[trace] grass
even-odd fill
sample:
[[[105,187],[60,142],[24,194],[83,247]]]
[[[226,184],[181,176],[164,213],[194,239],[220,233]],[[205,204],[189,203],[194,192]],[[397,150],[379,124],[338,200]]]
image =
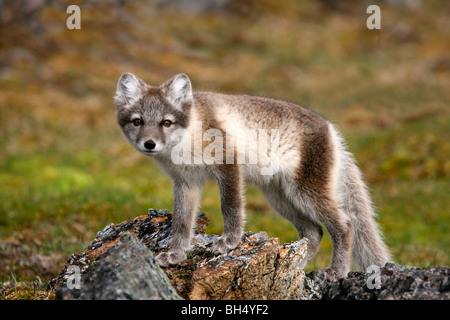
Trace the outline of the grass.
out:
[[[334,11],[315,1],[305,1],[290,5],[268,0],[257,3],[258,17],[244,14],[247,1],[234,13],[210,13],[186,14],[167,8],[129,3],[121,8],[99,4],[82,7],[82,30],[70,31],[65,28],[66,11],[56,7],[46,7],[40,14],[41,28],[35,29],[23,24],[0,25],[0,49],[3,61],[0,65],[0,290],[0,299],[53,298],[45,292],[48,280],[56,276],[69,255],[86,247],[104,225],[130,219],[147,212],[148,207],[173,209],[172,183],[152,161],[139,154],[123,139],[115,122],[112,98],[117,80],[123,72],[129,71],[154,84],[161,83],[177,72],[188,73],[196,89],[267,96],[283,99],[312,107],[334,122],[344,134],[364,173],[377,208],[378,219],[396,263],[416,266],[449,265],[449,218],[450,136],[448,42],[446,4],[430,1],[417,10],[405,10],[401,7],[382,5],[382,30],[370,31],[365,28],[365,8],[355,8],[347,12]],[[250,186],[247,190],[247,231],[264,231],[284,242],[297,240],[296,231],[286,220],[274,214],[257,189]],[[200,207],[211,220],[207,232],[220,234],[222,225],[217,185],[207,184]],[[307,270],[326,267],[330,262],[332,246],[327,233],[319,253]]]

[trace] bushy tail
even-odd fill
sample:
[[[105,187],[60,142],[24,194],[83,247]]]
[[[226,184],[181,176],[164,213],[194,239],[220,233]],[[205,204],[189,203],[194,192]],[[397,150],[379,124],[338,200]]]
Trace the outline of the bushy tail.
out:
[[[340,162],[340,166],[338,184],[338,193],[339,203],[342,210],[350,219],[352,223],[353,233],[352,257],[360,269],[364,272],[371,265],[382,266],[391,259],[388,249],[383,240],[379,229],[375,219],[375,215],[367,188],[362,178],[361,173],[354,160],[353,156],[346,150],[341,139]]]

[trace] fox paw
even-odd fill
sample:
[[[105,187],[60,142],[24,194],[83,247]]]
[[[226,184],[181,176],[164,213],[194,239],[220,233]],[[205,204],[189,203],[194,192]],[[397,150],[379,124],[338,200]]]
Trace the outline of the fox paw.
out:
[[[217,252],[221,254],[225,254],[226,253],[230,250],[234,249],[239,245],[240,239],[240,238],[235,239],[233,238],[220,236],[213,244],[212,247],[213,252]]]
[[[170,265],[178,264],[186,259],[186,255],[184,252],[180,252],[174,251],[176,252],[167,251],[169,252],[164,252],[159,254],[156,258],[156,260],[162,268],[163,267],[167,267]]]
[[[327,267],[316,271],[317,275],[325,279],[330,282],[331,281],[335,281],[339,278],[335,270],[330,267]]]
[[[327,267],[316,271],[318,275],[320,275],[328,281],[336,281],[340,278],[348,277],[347,276],[348,271],[345,270],[345,268],[339,268]]]

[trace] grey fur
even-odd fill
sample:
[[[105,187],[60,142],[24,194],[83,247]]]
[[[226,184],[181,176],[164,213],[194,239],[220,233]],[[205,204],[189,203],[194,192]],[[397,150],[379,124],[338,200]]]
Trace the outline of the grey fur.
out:
[[[309,238],[309,246],[305,264],[313,258],[319,249],[323,233],[321,223],[329,231],[333,244],[333,252],[331,266],[341,276],[345,276],[350,268],[352,246],[354,259],[362,270],[373,264],[382,265],[390,259],[386,247],[381,238],[376,224],[368,193],[352,156],[346,149],[342,139],[332,125],[318,114],[301,106],[278,100],[240,95],[228,95],[204,92],[193,92],[189,78],[183,74],[177,75],[158,87],[149,86],[133,75],[125,74],[119,79],[115,100],[117,108],[117,121],[128,141],[141,152],[154,158],[171,177],[174,183],[174,234],[170,250],[156,257],[161,265],[175,264],[184,260],[190,245],[192,223],[199,204],[201,191],[205,182],[210,179],[215,179],[219,186],[224,226],[223,234],[213,245],[214,250],[224,253],[238,245],[243,233],[245,216],[244,183],[252,183],[261,188],[271,206],[295,226],[300,236]],[[201,120],[200,139],[210,128],[223,135],[223,148],[214,149],[214,157],[226,156],[227,164],[204,162],[174,164],[172,152],[175,146],[195,146],[189,152],[188,159],[195,159],[196,155],[207,149],[207,145],[195,135],[195,123]],[[246,160],[261,147],[250,144],[248,138],[256,129],[275,130],[279,139],[279,147],[268,144],[268,153],[277,151],[278,161],[271,163],[273,175],[262,175],[260,169],[268,165],[259,158],[257,163],[239,163],[238,158],[243,155]],[[155,141],[155,150],[147,150],[144,143],[149,140]],[[236,147],[238,141],[245,141],[248,154]],[[177,129],[182,129],[182,139],[174,141],[173,136]],[[171,126],[162,125],[166,119],[171,120]],[[195,149],[196,142],[200,143],[200,151]],[[133,122],[138,117],[139,123]]]
[[[365,270],[371,265],[375,265],[382,266],[390,260],[390,255],[387,247],[384,242],[380,231],[374,219],[376,216],[374,212],[372,203],[366,186],[363,181],[361,173],[356,164],[353,155],[346,150],[345,143],[340,135],[336,133],[339,142],[338,146],[341,166],[340,164],[337,191],[339,204],[341,208],[351,220],[353,227],[353,247],[352,252],[354,260],[361,270]]]

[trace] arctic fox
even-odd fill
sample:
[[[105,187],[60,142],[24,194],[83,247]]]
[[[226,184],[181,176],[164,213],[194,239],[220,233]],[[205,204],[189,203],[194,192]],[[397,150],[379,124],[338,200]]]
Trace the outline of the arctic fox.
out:
[[[306,237],[309,241],[303,267],[315,256],[319,249],[323,233],[321,223],[331,235],[333,246],[331,268],[341,277],[346,276],[350,268],[351,255],[362,271],[371,265],[383,266],[389,259],[389,254],[376,224],[370,198],[353,157],[346,149],[344,141],[332,124],[316,113],[299,105],[279,100],[243,95],[230,95],[206,92],[193,92],[190,79],[184,74],[179,74],[159,86],[152,86],[130,73],[125,73],[119,79],[114,99],[117,110],[117,121],[126,139],[139,151],[153,158],[172,177],[174,193],[173,237],[169,251],[158,255],[157,260],[161,266],[178,263],[186,259],[186,253],[190,248],[191,230],[203,186],[208,179],[214,179],[218,182],[222,212],[224,221],[223,232],[213,245],[213,251],[224,253],[238,245],[243,234],[245,214],[243,191],[245,183],[252,183],[260,188],[271,206],[280,214],[293,223],[300,237]]]

